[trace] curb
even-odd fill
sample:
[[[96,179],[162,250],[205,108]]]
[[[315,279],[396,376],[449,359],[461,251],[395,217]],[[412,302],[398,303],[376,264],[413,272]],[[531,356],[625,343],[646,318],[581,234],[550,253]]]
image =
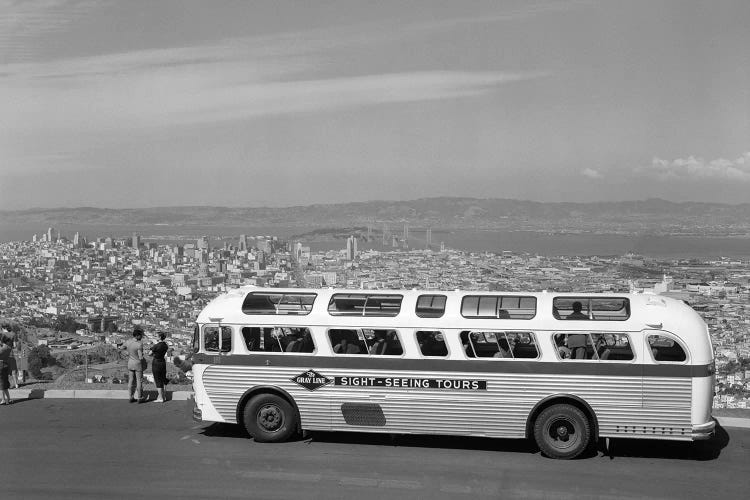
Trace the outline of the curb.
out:
[[[750,418],[728,417],[714,417],[721,426],[724,427],[747,428],[750,428]]]
[[[129,399],[129,393],[125,390],[92,390],[82,389],[72,390],[46,389],[13,389],[9,391],[11,399],[121,399],[125,400]],[[192,399],[193,395],[192,391],[166,391],[167,400],[183,401]],[[156,399],[157,392],[152,390],[147,390],[142,393],[149,400]]]

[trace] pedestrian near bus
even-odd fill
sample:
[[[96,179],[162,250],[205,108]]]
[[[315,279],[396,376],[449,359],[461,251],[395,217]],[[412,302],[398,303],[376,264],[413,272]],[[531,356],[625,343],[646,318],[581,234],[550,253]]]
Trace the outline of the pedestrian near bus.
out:
[[[10,381],[9,383],[10,363],[10,359],[12,347],[10,338],[4,335],[0,339],[0,391],[2,394],[2,400],[0,401],[0,405],[8,405],[12,403],[9,393]]]
[[[124,345],[128,355],[127,363],[129,378],[129,399],[131,403],[136,402],[140,403],[144,402],[142,395],[142,387],[143,373],[146,362],[143,351],[143,345],[142,341],[144,333],[141,328],[136,327],[133,332],[133,338],[128,340]]]
[[[165,392],[165,386],[167,382],[166,373],[166,364],[165,355],[169,348],[168,344],[164,341],[166,337],[165,333],[159,333],[159,339],[161,340],[150,348],[151,355],[153,356],[152,365],[152,371],[157,389],[158,395],[156,402],[162,403],[166,401]]]
[[[8,338],[11,349],[8,361],[9,369],[9,376],[10,388],[19,389],[19,374],[17,362],[15,355],[15,346],[14,335],[7,327],[3,327],[1,335],[4,337]]]

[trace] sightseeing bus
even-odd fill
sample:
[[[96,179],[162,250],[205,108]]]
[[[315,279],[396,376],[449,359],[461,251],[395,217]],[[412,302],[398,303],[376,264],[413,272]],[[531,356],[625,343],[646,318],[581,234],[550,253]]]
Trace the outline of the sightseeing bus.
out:
[[[194,416],[195,421],[240,423],[257,442],[283,441],[304,430],[479,436],[495,438],[531,438],[547,457],[574,459],[600,438],[633,438],[689,441],[709,439],[716,426],[711,414],[714,385],[714,355],[706,323],[684,302],[653,294],[551,293],[396,290],[293,289],[241,287],[213,299],[198,316],[195,329],[193,362]]]

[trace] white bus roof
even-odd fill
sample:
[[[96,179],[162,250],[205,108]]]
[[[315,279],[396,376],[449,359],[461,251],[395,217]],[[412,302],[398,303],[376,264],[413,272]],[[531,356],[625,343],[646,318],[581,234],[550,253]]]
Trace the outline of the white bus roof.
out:
[[[583,330],[612,331],[639,331],[645,329],[662,330],[677,333],[688,342],[695,341],[701,342],[707,339],[706,325],[698,314],[682,301],[653,294],[607,293],[478,291],[460,290],[447,291],[431,290],[392,290],[286,288],[266,288],[246,286],[230,290],[211,301],[198,316],[197,323],[316,325],[340,325],[403,328],[415,327],[497,329],[578,331]],[[552,300],[556,298],[597,298],[628,299],[630,312],[628,318],[623,320],[570,320],[554,318]],[[536,301],[536,314],[530,319],[466,318],[461,315],[461,303],[464,296],[490,296],[534,297]],[[400,311],[397,315],[389,317],[379,316],[333,315],[328,312],[329,301],[334,294],[367,295],[396,295],[402,297]],[[310,312],[303,314],[246,314],[242,308],[244,300],[251,293],[276,294],[314,294],[316,298]],[[445,313],[439,317],[427,318],[417,316],[415,310],[418,297],[425,295],[442,295],[446,297]]]

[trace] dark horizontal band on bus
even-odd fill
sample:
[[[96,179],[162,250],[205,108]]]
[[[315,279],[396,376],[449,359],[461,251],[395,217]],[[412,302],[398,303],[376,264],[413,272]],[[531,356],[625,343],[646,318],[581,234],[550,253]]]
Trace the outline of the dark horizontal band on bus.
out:
[[[492,359],[455,360],[439,359],[425,359],[338,357],[298,354],[269,355],[265,354],[233,355],[229,354],[215,355],[199,353],[193,355],[193,363],[228,366],[268,366],[323,369],[330,368],[344,368],[360,370],[386,370],[485,373],[498,373],[536,375],[588,375],[612,377],[622,376],[635,377],[669,377],[678,378],[709,377],[713,372],[713,365],[683,365],[669,364],[647,365],[632,363],[571,362],[552,362]]]

